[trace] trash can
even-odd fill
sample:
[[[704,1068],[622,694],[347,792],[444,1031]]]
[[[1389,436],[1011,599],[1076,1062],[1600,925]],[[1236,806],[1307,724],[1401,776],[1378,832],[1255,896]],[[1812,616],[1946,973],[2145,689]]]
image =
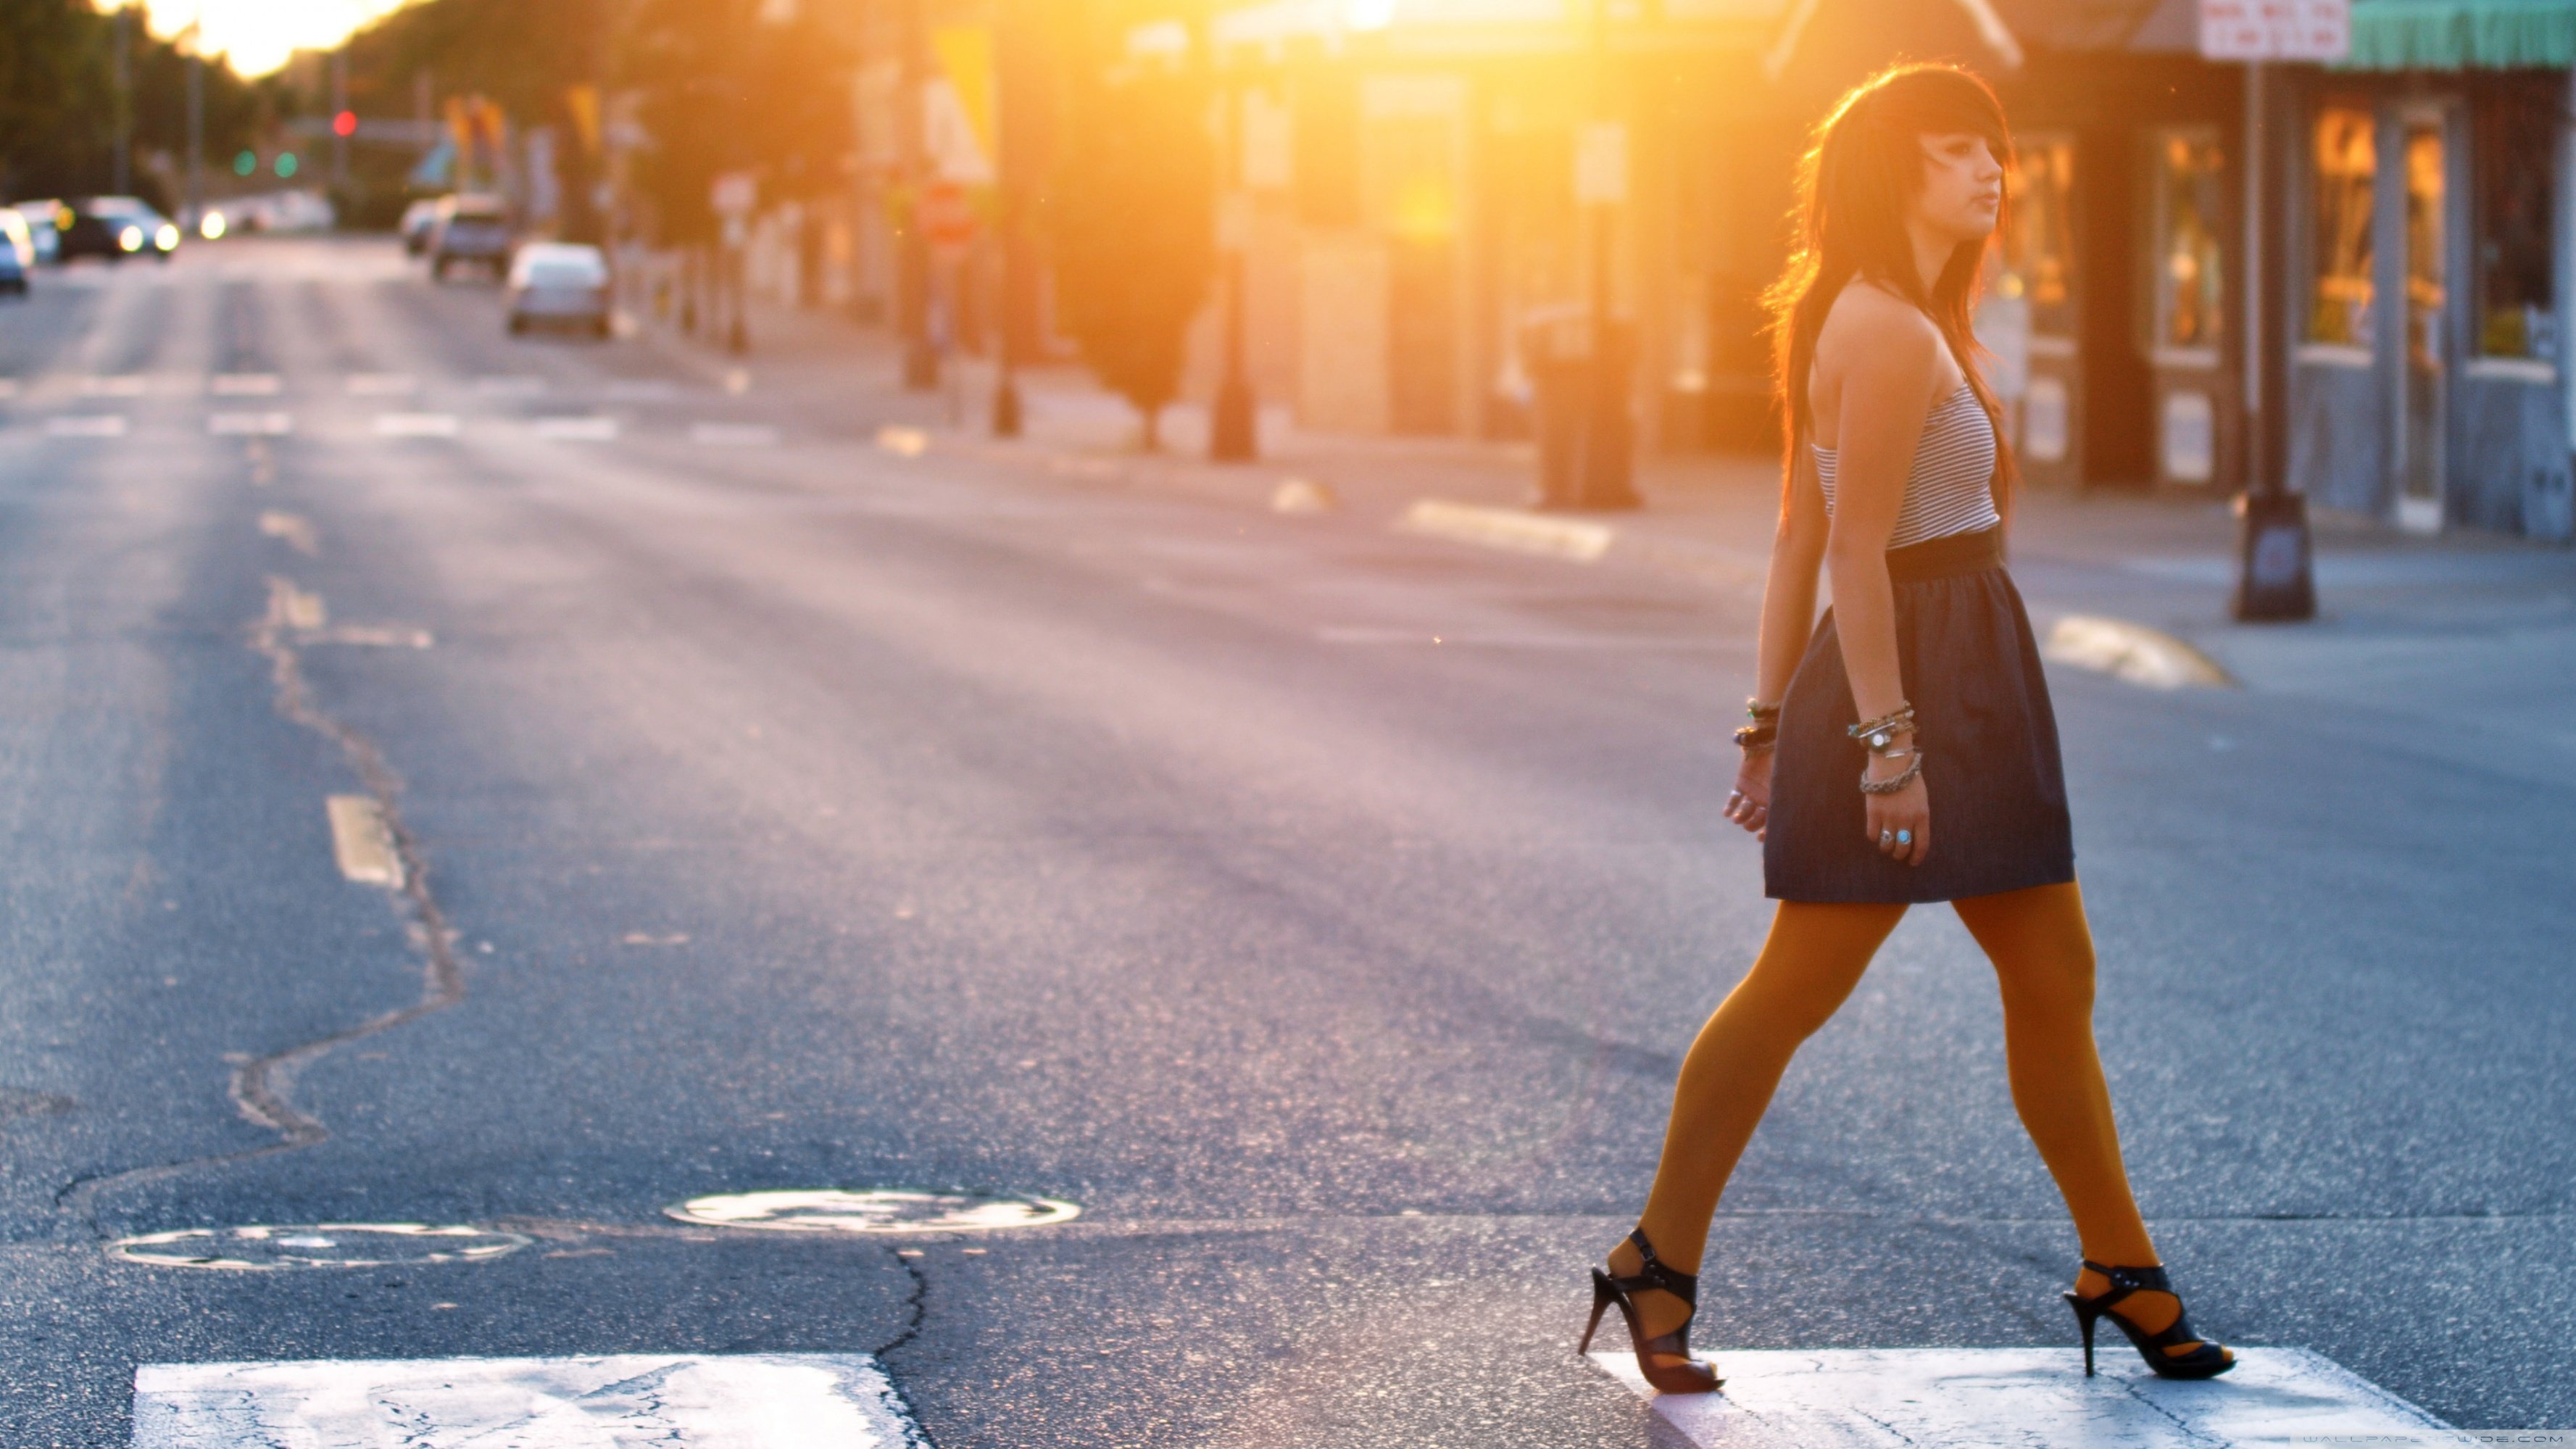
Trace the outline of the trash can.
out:
[[[1533,506],[1544,509],[1595,510],[1635,508],[1641,501],[1633,488],[1633,429],[1629,386],[1634,354],[1634,328],[1625,322],[1597,323],[1588,308],[1548,308],[1525,315],[1516,339],[1533,393],[1540,482]]]

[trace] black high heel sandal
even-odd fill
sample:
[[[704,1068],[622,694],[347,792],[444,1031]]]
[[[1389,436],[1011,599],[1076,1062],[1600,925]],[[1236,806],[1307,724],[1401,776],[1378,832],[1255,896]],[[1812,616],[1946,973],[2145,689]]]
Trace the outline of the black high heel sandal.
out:
[[[2097,1319],[2107,1316],[2122,1330],[2153,1372],[2162,1377],[2187,1380],[2207,1379],[2230,1370],[2235,1362],[2223,1346],[2194,1332],[2179,1305],[2174,1321],[2164,1329],[2150,1334],[2117,1310],[2115,1305],[2140,1292],[2174,1293],[2164,1267],[2115,1267],[2084,1260],[2082,1266],[2106,1276],[2112,1287],[2089,1299],[2069,1289],[2062,1295],[2076,1314],[2082,1335],[2086,1377],[2094,1376],[2094,1338]],[[2200,1344],[2192,1352],[2176,1355],[2165,1350],[2192,1341]]]
[[[1696,1315],[1696,1276],[1679,1272],[1661,1263],[1641,1227],[1628,1236],[1643,1260],[1636,1276],[1613,1277],[1596,1268],[1592,1271],[1594,1298],[1587,1327],[1578,1346],[1578,1356],[1586,1353],[1606,1310],[1615,1304],[1626,1324],[1641,1374],[1658,1392],[1678,1394],[1708,1393],[1722,1384],[1709,1364],[1692,1357],[1688,1345],[1689,1328]],[[1639,1312],[1631,1295],[1644,1290],[1659,1290],[1680,1299],[1693,1310],[1675,1330],[1649,1338],[1643,1334]]]

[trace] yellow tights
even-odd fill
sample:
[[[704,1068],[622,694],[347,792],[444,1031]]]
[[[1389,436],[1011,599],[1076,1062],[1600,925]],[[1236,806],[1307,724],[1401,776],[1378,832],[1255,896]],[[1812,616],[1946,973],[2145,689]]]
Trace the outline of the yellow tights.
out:
[[[1837,1011],[1906,910],[1905,905],[1781,903],[1757,961],[1701,1029],[1683,1064],[1659,1168],[1640,1224],[1662,1261],[1681,1272],[1696,1273],[1719,1197],[1797,1048]],[[2072,882],[1955,901],[1958,915],[1993,963],[2001,989],[2010,1086],[2018,1113],[2071,1211],[2084,1257],[2104,1264],[2145,1266],[2159,1261],[2131,1194],[2092,1032],[2095,957],[2079,889]],[[2152,1332],[2171,1322],[2180,1306],[2169,1294],[2139,1294],[2122,1309]],[[1676,1299],[1650,1290],[1639,1303],[1650,1336],[1678,1325],[1688,1312]],[[1611,1271],[1626,1276],[1639,1270],[1638,1252],[1623,1242],[1610,1256]],[[2087,1269],[2077,1280],[2077,1291],[2096,1295],[2109,1285]]]

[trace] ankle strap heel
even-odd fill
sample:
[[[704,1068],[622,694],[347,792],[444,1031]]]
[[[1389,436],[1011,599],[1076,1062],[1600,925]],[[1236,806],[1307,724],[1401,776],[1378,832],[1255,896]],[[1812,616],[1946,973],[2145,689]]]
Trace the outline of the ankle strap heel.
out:
[[[2106,1265],[2083,1259],[2080,1266],[2103,1275],[2111,1285],[2102,1293],[2088,1298],[2070,1290],[2061,1295],[2075,1313],[2081,1334],[2086,1376],[2094,1376],[2094,1339],[2097,1320],[2107,1316],[2131,1342],[2151,1370],[2161,1377],[2186,1380],[2207,1379],[2232,1369],[2235,1359],[2224,1346],[2193,1331],[2162,1265],[2137,1267]],[[2173,1322],[2151,1334],[2117,1309],[2117,1305],[2141,1292],[2158,1292],[2176,1296],[2177,1310]],[[2185,1344],[2198,1344],[2191,1352],[2176,1354],[2166,1351]]]
[[[1578,1346],[1578,1355],[1586,1353],[1607,1308],[1617,1307],[1628,1330],[1641,1374],[1659,1392],[1681,1394],[1708,1393],[1723,1384],[1708,1364],[1692,1356],[1688,1344],[1689,1329],[1696,1316],[1697,1276],[1680,1272],[1661,1262],[1641,1227],[1632,1231],[1627,1240],[1640,1252],[1641,1266],[1636,1275],[1612,1276],[1597,1268],[1592,1271],[1594,1295],[1587,1327]],[[1649,1338],[1645,1334],[1633,1294],[1657,1290],[1679,1299],[1693,1310],[1675,1330]]]

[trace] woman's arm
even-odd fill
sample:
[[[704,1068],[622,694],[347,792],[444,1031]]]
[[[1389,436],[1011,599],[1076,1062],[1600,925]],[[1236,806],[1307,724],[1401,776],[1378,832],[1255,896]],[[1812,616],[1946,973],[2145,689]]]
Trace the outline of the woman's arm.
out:
[[[1793,443],[1784,505],[1771,552],[1758,635],[1755,701],[1776,708],[1784,695],[1814,627],[1818,574],[1828,535],[1828,523],[1811,453],[1804,438]],[[1772,747],[1766,744],[1744,750],[1734,791],[1727,802],[1727,817],[1760,837],[1767,825]]]
[[[1819,354],[1831,345],[1839,387],[1836,503],[1825,550],[1839,642],[1856,709],[1863,720],[1881,718],[1905,705],[1896,638],[1892,586],[1884,563],[1922,427],[1944,375],[1942,340],[1930,321],[1910,305],[1868,286],[1853,286],[1839,299],[1825,339]],[[1918,864],[1930,849],[1928,797],[1919,776],[1900,792],[1867,796],[1870,839],[1896,859]],[[1895,777],[1909,761],[1870,760],[1870,774],[1879,778]],[[1909,835],[1907,847],[1892,843],[1897,831]]]

